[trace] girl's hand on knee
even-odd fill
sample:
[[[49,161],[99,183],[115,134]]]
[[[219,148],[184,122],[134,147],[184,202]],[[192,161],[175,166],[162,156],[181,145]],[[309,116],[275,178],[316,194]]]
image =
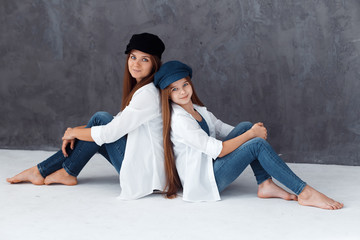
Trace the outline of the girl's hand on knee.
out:
[[[262,138],[266,140],[267,138],[267,129],[265,128],[263,123],[259,122],[259,123],[254,124],[250,130],[251,131],[252,131],[254,138],[257,137],[258,137]]]

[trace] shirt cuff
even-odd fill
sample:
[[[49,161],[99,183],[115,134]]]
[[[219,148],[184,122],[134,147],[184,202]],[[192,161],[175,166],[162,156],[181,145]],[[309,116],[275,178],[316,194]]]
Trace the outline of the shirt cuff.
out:
[[[91,127],[91,136],[96,144],[100,146],[104,144],[104,142],[101,138],[101,134],[102,126],[95,126]]]
[[[212,158],[215,159],[218,157],[221,152],[223,147],[222,143],[223,142],[212,137],[209,137],[209,138],[206,149],[207,154]]]

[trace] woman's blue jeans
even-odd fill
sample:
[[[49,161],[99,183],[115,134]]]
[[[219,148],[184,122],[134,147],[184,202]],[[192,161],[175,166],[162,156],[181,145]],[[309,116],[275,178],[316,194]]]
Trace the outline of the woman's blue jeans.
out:
[[[250,164],[256,178],[258,184],[259,184],[272,177],[276,179],[296,194],[300,194],[306,185],[286,164],[276,153],[267,141],[261,138],[255,138],[248,141],[240,146],[232,152],[225,156],[217,159],[213,162],[214,173],[219,192],[221,192],[241,174],[249,164]],[[229,140],[244,133],[251,128],[253,124],[249,122],[241,122],[234,128],[224,140]]]
[[[98,152],[108,160],[115,168],[119,174],[120,170],[124,156],[126,144],[127,136],[126,134],[125,136],[114,142],[109,144],[103,144],[102,146],[98,146],[95,142],[90,142],[86,141],[76,140],[75,145],[73,150],[71,150],[69,144],[66,149],[69,156],[65,158],[61,150],[60,150],[50,157],[37,165],[40,173],[44,178],[54,172],[62,168],[64,168],[68,174],[76,177],[94,154]],[[92,116],[87,125],[86,128],[90,128],[93,126],[105,125],[113,119],[112,115],[106,112],[97,112]]]

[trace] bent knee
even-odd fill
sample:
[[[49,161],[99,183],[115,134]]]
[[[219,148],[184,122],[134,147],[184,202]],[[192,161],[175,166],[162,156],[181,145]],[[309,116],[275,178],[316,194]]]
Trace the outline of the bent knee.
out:
[[[95,121],[98,125],[103,125],[109,123],[113,118],[113,117],[110,113],[103,111],[99,111],[97,112],[92,116],[91,121]]]
[[[241,129],[245,131],[246,131],[252,128],[253,125],[254,124],[248,121],[243,121],[245,122],[240,122],[236,127],[236,128]]]
[[[268,144],[268,142],[264,139],[259,137],[255,137],[257,138],[254,138],[248,141],[248,143],[261,144]]]
[[[251,128],[253,125],[253,123],[248,121],[244,121],[246,122],[243,122],[244,126],[249,129],[251,129]]]

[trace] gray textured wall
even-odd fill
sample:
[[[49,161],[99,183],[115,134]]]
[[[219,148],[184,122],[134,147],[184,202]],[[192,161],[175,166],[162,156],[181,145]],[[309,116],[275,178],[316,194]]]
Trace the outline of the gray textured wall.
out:
[[[359,153],[360,133],[359,63],[360,37],[360,2],[356,0],[304,0],[300,1],[272,0],[213,1],[197,0],[167,1],[136,0],[132,1],[28,0],[0,0],[0,102],[0,147],[23,149],[54,149],[60,146],[60,139],[66,127],[84,124],[95,111],[103,110],[116,114],[120,107],[123,69],[125,58],[123,52],[128,40],[133,33],[150,32],[160,35],[167,47],[163,61],[176,59],[184,61],[193,67],[195,84],[198,93],[211,111],[220,118],[232,124],[245,120],[262,121],[268,126],[271,145],[289,162],[308,162],[333,164],[360,165]]]

